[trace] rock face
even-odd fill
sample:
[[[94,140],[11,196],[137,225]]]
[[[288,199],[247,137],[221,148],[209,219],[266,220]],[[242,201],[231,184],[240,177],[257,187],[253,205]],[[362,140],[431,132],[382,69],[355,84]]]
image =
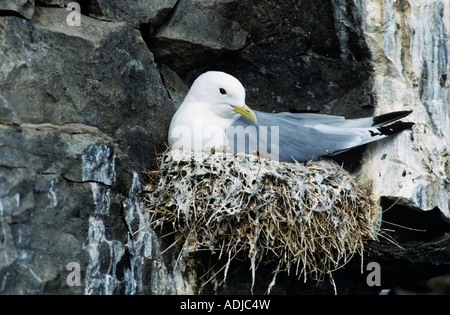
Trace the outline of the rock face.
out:
[[[169,20],[161,26],[151,38],[151,49],[160,56],[161,61],[168,64],[174,69],[180,72],[183,72],[201,64],[206,64],[219,58],[225,54],[243,49],[245,46],[248,33],[242,30],[237,22],[233,21],[222,16],[212,7],[212,3],[203,1],[186,1],[180,0]],[[192,49],[194,45],[197,49]]]
[[[373,3],[361,2],[359,10],[370,18],[366,19],[363,25],[368,42],[374,56],[380,56],[374,64],[373,89],[376,99],[378,113],[402,108],[405,104],[414,110],[412,120],[416,123],[412,134],[403,133],[394,141],[390,141],[382,146],[373,146],[366,153],[361,174],[372,181],[375,195],[401,197],[402,201],[424,210],[430,210],[437,206],[449,218],[450,210],[448,183],[450,159],[449,147],[450,139],[450,102],[449,83],[446,76],[450,73],[449,54],[449,41],[443,18],[444,4],[439,1],[424,2],[418,1],[400,1],[383,6]],[[399,180],[385,182],[380,180],[374,180],[377,177],[394,176]]]
[[[0,198],[1,222],[0,265],[1,293],[81,293],[94,294],[177,293],[177,286],[161,261],[156,236],[145,225],[145,218],[140,212],[140,169],[147,167],[155,151],[163,148],[166,130],[175,108],[167,93],[151,54],[146,47],[138,30],[123,22],[106,23],[83,16],[81,27],[71,27],[66,24],[67,10],[60,8],[37,8],[31,21],[13,16],[0,17],[2,70],[0,76],[1,103]],[[72,262],[79,263],[81,271],[82,286],[67,286],[66,279],[69,273],[65,266]],[[152,285],[143,281],[152,278]],[[138,229],[145,229],[132,236]]]
[[[61,124],[76,122],[97,127],[120,143],[122,149],[143,167],[147,166],[145,161],[154,154],[155,146],[162,146],[166,138],[160,125],[167,126],[175,109],[165,89],[153,59],[153,55],[146,47],[139,32],[126,23],[108,23],[106,28],[103,22],[83,16],[80,27],[69,26],[66,22],[69,11],[57,8],[36,8],[33,19],[29,21],[14,17],[3,17],[1,43],[2,50],[1,94],[13,109],[1,119],[6,120],[17,119],[24,122]],[[159,126],[155,125],[155,121],[161,122]]]
[[[87,9],[90,15],[103,20],[128,22],[138,28],[142,24],[148,24],[153,28],[159,25],[173,8],[177,1],[175,0],[153,0],[150,6],[147,0],[129,1],[118,1],[96,0],[90,2]]]
[[[41,0],[37,1],[0,1],[0,293],[38,294],[47,293],[82,294],[170,294],[199,293],[196,270],[199,260],[186,259],[178,262],[176,249],[162,253],[167,244],[148,225],[146,214],[141,212],[142,169],[150,168],[156,152],[164,150],[170,120],[191,82],[201,72],[212,69],[225,71],[238,77],[247,89],[247,103],[254,108],[267,111],[316,112],[358,117],[404,109],[413,109],[414,129],[386,141],[371,145],[353,156],[357,161],[353,170],[361,182],[372,186],[374,195],[383,209],[391,208],[383,215],[384,227],[395,230],[392,236],[405,247],[404,252],[388,243],[374,243],[363,261],[378,261],[382,269],[382,287],[368,287],[357,263],[334,277],[338,293],[372,293],[412,281],[419,281],[450,272],[449,208],[450,142],[449,47],[450,5],[444,0],[351,1],[335,0],[282,0],[274,2],[247,0],[80,1],[81,13],[66,8],[70,1]],[[273,293],[335,293],[333,286],[305,283],[281,274]],[[204,287],[203,293],[249,293],[252,277],[237,267],[235,279],[230,276],[226,287]],[[268,281],[263,272],[256,275],[255,293],[264,293]],[[69,15],[79,18],[80,26],[70,23]],[[392,226],[388,223],[400,224],[414,230]]]
[[[26,18],[30,19],[33,15],[34,11],[35,1],[33,0],[21,0],[15,1],[1,0],[0,3],[0,10],[4,11],[8,11],[12,13],[18,14]]]

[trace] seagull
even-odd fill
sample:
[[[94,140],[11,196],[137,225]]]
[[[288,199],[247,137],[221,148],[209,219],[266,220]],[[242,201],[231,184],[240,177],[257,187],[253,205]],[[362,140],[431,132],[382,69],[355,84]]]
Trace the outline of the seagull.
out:
[[[215,71],[210,71],[202,74],[194,81],[184,100],[174,115],[169,128],[168,143],[171,148],[195,151],[205,151],[215,149],[224,149],[235,154],[239,152],[258,154],[268,157],[273,160],[289,162],[306,162],[324,156],[332,156],[371,142],[379,140],[407,129],[411,129],[414,123],[398,121],[413,111],[396,111],[373,117],[350,119],[340,116],[311,113],[268,113],[250,109],[245,103],[245,89],[239,80],[227,73]]]

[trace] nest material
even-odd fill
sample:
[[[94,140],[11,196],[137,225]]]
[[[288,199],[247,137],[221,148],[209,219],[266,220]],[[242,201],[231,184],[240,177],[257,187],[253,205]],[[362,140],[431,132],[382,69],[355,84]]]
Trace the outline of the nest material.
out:
[[[379,228],[377,222],[379,211],[366,189],[362,189],[346,171],[332,160],[311,161],[306,164],[270,161],[253,155],[213,152],[209,154],[202,152],[197,153],[175,150],[164,153],[158,160],[160,164],[159,170],[148,172],[149,179],[144,198],[147,211],[151,211],[153,227],[169,227],[179,234],[175,242],[183,242],[182,252],[196,252],[207,249],[229,258],[223,268],[225,280],[230,261],[239,254],[250,259],[254,282],[254,273],[260,263],[277,262],[275,278],[278,270],[295,271],[296,275],[322,280],[328,274],[347,263],[355,253],[362,254],[365,241],[375,239]]]

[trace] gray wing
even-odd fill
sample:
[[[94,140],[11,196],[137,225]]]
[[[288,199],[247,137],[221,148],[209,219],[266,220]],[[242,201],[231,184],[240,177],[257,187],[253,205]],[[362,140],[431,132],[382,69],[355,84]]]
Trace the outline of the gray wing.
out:
[[[330,126],[345,128],[365,128],[369,127],[382,126],[390,123],[405,117],[412,113],[411,109],[402,111],[396,111],[372,117],[349,119],[342,116],[338,116],[312,113],[292,113],[284,112],[275,115],[288,119],[293,119],[303,124],[313,126],[322,124]]]
[[[381,139],[389,135],[407,128],[403,126],[395,131],[387,127],[372,127],[374,123],[374,117],[351,120],[347,120],[343,117],[317,114],[298,114],[286,113],[274,114],[254,111],[258,121],[257,125],[242,116],[236,121],[232,129],[227,130],[227,138],[233,152],[241,152],[252,153],[258,150],[263,154],[271,154],[272,159],[277,158],[281,161],[292,161],[292,159],[303,162],[326,155],[336,154],[367,143]]]
[[[307,113],[297,113],[281,112],[283,113],[274,114],[281,118],[291,120],[295,120],[300,123],[311,126],[319,125],[324,124],[324,125],[347,128],[367,127],[371,127],[373,124],[373,117],[354,119],[347,119],[342,116],[327,115],[323,114]]]

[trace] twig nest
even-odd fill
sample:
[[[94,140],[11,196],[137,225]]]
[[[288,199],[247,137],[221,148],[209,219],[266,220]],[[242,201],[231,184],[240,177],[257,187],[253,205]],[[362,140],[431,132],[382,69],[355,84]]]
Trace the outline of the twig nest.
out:
[[[277,270],[295,271],[296,275],[322,280],[324,276],[348,262],[355,253],[362,254],[365,241],[375,239],[379,229],[377,217],[379,213],[377,205],[370,199],[369,191],[358,186],[350,174],[332,160],[311,161],[306,164],[271,161],[254,155],[213,152],[191,152],[172,150],[159,157],[159,170],[148,172],[149,180],[145,194],[146,209],[151,212],[154,227],[169,227],[179,234],[175,242],[182,242],[184,252],[194,252],[205,250],[227,255],[229,264],[238,253],[250,259],[253,274],[261,262],[277,262]],[[224,279],[228,268],[224,267]]]

